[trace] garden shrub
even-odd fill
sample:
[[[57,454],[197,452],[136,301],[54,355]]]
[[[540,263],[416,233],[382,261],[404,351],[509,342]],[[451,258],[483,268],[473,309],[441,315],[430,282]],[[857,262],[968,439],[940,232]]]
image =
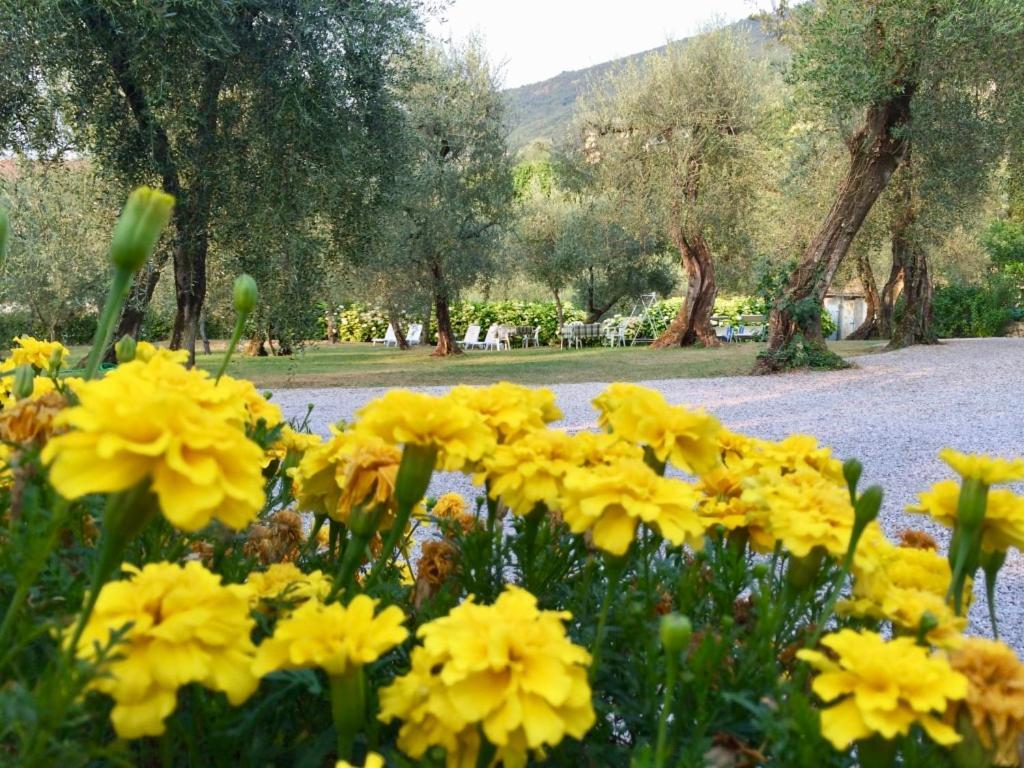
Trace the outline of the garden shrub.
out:
[[[1000,336],[1015,314],[1014,287],[1007,281],[993,275],[987,282],[979,285],[958,283],[937,287],[933,299],[933,329],[940,338],[976,337]]]
[[[553,302],[526,302],[510,300],[506,301],[461,301],[453,303],[450,310],[453,330],[457,338],[461,338],[470,324],[475,323],[481,325],[481,338],[492,323],[514,326],[540,327],[541,344],[558,344],[558,328],[557,311]],[[387,313],[381,308],[359,303],[338,306],[334,312],[337,333],[340,341],[364,342],[383,337],[389,324]],[[639,331],[639,338],[652,339],[658,337],[677,314],[683,302],[682,298],[675,297],[657,301],[651,308]],[[714,314],[726,317],[735,325],[739,325],[742,315],[759,314],[768,315],[763,300],[755,296],[720,296],[716,301]],[[564,304],[565,323],[586,320],[586,312],[569,304]],[[627,315],[616,313],[608,316],[602,321],[605,327],[616,327]],[[400,312],[404,329],[413,323],[421,323],[423,318],[405,312]],[[319,323],[319,335],[326,337],[326,324],[322,316]],[[832,324],[831,317],[824,311],[822,325]],[[429,338],[435,338],[436,327],[432,322]],[[592,339],[588,343],[599,344],[603,339]],[[632,337],[635,326],[631,324],[628,336]]]

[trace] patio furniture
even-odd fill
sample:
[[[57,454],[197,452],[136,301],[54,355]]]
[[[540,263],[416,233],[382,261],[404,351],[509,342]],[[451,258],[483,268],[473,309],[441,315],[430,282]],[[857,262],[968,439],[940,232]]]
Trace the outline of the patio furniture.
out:
[[[541,327],[537,326],[533,328],[528,327],[524,327],[524,331],[521,335],[523,348],[527,348],[531,346],[540,347],[540,335]]]
[[[462,340],[457,342],[458,345],[465,348],[472,348],[479,345],[480,324],[471,324],[467,329]]]
[[[397,346],[397,338],[393,327],[390,323],[383,338],[375,338],[371,339],[372,345],[376,345],[378,343],[383,343],[384,346]]]
[[[484,350],[493,348],[498,351],[499,347],[498,329],[500,327],[496,324],[492,324],[489,328],[483,341],[477,343],[478,348],[486,349]]]
[[[585,340],[593,340],[602,338],[602,323],[588,323],[576,322],[570,324],[565,327],[569,334],[567,340],[569,346],[582,347]],[[564,331],[562,340],[566,340]]]
[[[421,324],[411,324],[406,335],[407,344],[411,346],[420,344],[421,340],[423,325]]]
[[[609,346],[614,347],[618,345],[622,346],[626,346],[626,333],[629,323],[629,319],[622,319],[616,324],[609,324],[605,330],[605,338]]]
[[[765,332],[766,324],[766,317],[763,315],[743,315],[740,319],[740,324],[733,334],[733,338],[738,341],[747,340],[756,340],[761,338]]]
[[[511,343],[510,336],[513,330],[510,326],[504,325],[499,325],[497,329],[498,349],[504,349],[511,350]]]
[[[576,327],[584,324],[580,321],[573,321],[562,326],[560,330],[560,348],[572,346]]]

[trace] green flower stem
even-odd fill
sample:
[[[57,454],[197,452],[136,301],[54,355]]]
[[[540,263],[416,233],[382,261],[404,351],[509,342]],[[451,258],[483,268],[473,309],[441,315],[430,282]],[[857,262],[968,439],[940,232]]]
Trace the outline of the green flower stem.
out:
[[[229,344],[217,372],[215,381],[219,383],[227,368],[241,338],[249,313],[240,313],[236,316],[236,320]]]
[[[664,768],[667,756],[668,740],[668,717],[674,698],[675,683],[678,676],[678,660],[676,652],[666,651],[666,671],[662,705],[658,726],[654,763],[654,768]]]
[[[999,639],[995,598],[995,590],[998,574],[1006,559],[1006,551],[985,552],[981,559],[985,578],[986,598],[994,639]]]
[[[522,564],[524,586],[529,590],[532,584],[533,567],[536,553],[536,541],[539,526],[547,511],[544,504],[537,504],[534,508],[524,519],[524,560]]]
[[[366,687],[363,669],[360,665],[342,675],[330,675],[330,694],[332,715],[337,735],[337,760],[351,760],[352,751],[356,738],[365,725],[366,715]]]
[[[606,568],[607,585],[598,620],[591,652],[590,677],[591,681],[595,680],[599,666],[609,612],[615,596],[615,590],[628,562],[628,554],[620,557],[606,556],[605,560]]]
[[[396,514],[392,525],[384,538],[380,556],[373,565],[366,582],[367,586],[375,584],[386,563],[390,562],[393,553],[403,536],[413,510],[423,497],[429,484],[437,460],[437,448],[424,446],[405,445],[397,474],[395,486]]]
[[[947,600],[952,600],[956,614],[962,615],[963,592],[966,579],[974,574],[979,564],[982,530],[987,504],[988,486],[977,479],[964,479],[962,485],[958,501],[957,522],[949,552],[952,576]]]
[[[71,503],[59,497],[55,504],[54,512],[50,527],[35,553],[28,561],[23,572],[18,574],[18,584],[4,614],[3,620],[0,624],[0,649],[4,650],[5,655],[0,667],[4,667],[9,656],[10,636],[18,616],[40,572],[45,565],[56,543],[57,538],[67,519]]]
[[[666,462],[657,458],[653,450],[649,445],[645,445],[643,457],[645,462],[654,472],[660,476],[665,475],[666,466]]]
[[[868,739],[857,741],[857,752],[860,765],[864,768],[891,768],[896,765],[897,745],[895,741],[885,739],[880,736],[876,735]]]
[[[66,651],[65,660],[69,667],[74,658],[81,636],[95,606],[102,587],[119,565],[123,551],[129,541],[142,531],[156,514],[156,503],[149,491],[147,482],[126,491],[109,495],[104,512],[98,559],[95,564],[86,601],[80,613]]]
[[[338,594],[343,593],[347,594],[350,590],[355,575],[359,568],[372,536],[360,536],[354,534],[346,544],[339,568],[327,600],[330,603]]]
[[[113,329],[127,295],[133,274],[132,270],[119,266],[115,266],[112,282],[100,316],[87,362],[85,374],[85,380],[95,378],[104,354],[113,334]]]

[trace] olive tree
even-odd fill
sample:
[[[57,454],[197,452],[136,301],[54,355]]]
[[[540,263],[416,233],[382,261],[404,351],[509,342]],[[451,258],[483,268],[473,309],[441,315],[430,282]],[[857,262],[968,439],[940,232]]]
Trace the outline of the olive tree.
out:
[[[442,357],[460,352],[451,327],[450,304],[463,289],[494,268],[494,256],[511,209],[513,194],[512,166],[507,152],[503,102],[496,78],[479,43],[472,41],[461,47],[428,44],[421,48],[411,63],[400,99],[405,111],[405,132],[400,143],[407,155],[408,169],[395,201],[404,221],[394,224],[394,230],[403,233],[397,249],[398,266],[411,266],[430,288],[435,311],[438,337],[435,353]]]
[[[674,246],[687,279],[686,298],[677,316],[653,346],[718,345],[710,320],[718,288],[715,275],[715,249],[731,249],[741,242],[744,214],[757,188],[757,160],[764,88],[768,75],[764,60],[752,54],[749,40],[737,31],[719,30],[669,47],[666,51],[613,75],[609,81],[595,88],[578,117],[582,153],[592,166],[600,188],[615,197],[618,206],[633,208],[635,220],[643,222]]]
[[[987,140],[978,132],[986,122],[998,124],[1005,119],[1009,95],[1019,78],[1019,51],[1024,7],[996,0],[963,3],[956,0],[823,0],[798,6],[792,13],[795,23],[793,75],[801,96],[819,107],[844,136],[848,154],[847,167],[835,190],[833,203],[803,253],[771,315],[768,351],[759,359],[758,372],[768,372],[792,365],[794,344],[817,351],[815,359],[827,364],[829,359],[821,329],[820,307],[823,296],[870,210],[909,156],[910,145],[920,136],[965,130],[957,136],[964,147]],[[901,245],[905,290],[926,294],[930,289],[918,255],[910,259]],[[914,200],[912,179],[901,217],[894,220],[897,239],[910,232],[919,204]],[[948,121],[960,106],[974,104],[972,121],[958,125]]]
[[[276,200],[266,194],[257,200],[236,195],[239,180],[269,185],[280,196],[315,195],[343,228],[382,184],[376,172],[390,132],[381,120],[390,113],[381,109],[393,86],[394,60],[419,28],[419,0],[367,0],[316,2],[309,0],[172,0],[159,6],[113,0],[44,0],[34,3],[0,0],[0,48],[7,71],[2,82],[18,82],[0,113],[0,145],[48,152],[68,146],[87,153],[126,183],[155,182],[177,199],[169,260],[173,263],[177,312],[171,344],[193,351],[206,292],[207,262],[222,225],[266,216],[256,203]],[[136,331],[163,266],[159,259],[137,282],[119,331]],[[235,227],[233,246],[246,230]],[[305,225],[292,219],[282,226]]]

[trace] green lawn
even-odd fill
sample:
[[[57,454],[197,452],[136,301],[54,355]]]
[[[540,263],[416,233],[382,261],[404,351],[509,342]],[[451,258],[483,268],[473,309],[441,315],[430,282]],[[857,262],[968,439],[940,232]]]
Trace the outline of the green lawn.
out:
[[[323,344],[309,345],[291,357],[271,358],[236,357],[229,368],[230,374],[249,378],[262,388],[323,387],[382,387],[420,385],[483,384],[504,380],[533,385],[596,381],[601,382],[745,375],[749,373],[763,344],[747,343],[725,345],[716,349],[682,349],[654,350],[644,347],[611,348],[601,347],[567,350],[552,348],[514,349],[510,351],[472,351],[447,360],[432,357],[428,346],[405,351],[364,344]],[[887,342],[837,342],[829,344],[836,353],[849,357],[880,351]],[[199,366],[215,371],[221,359],[219,354],[199,355]]]

